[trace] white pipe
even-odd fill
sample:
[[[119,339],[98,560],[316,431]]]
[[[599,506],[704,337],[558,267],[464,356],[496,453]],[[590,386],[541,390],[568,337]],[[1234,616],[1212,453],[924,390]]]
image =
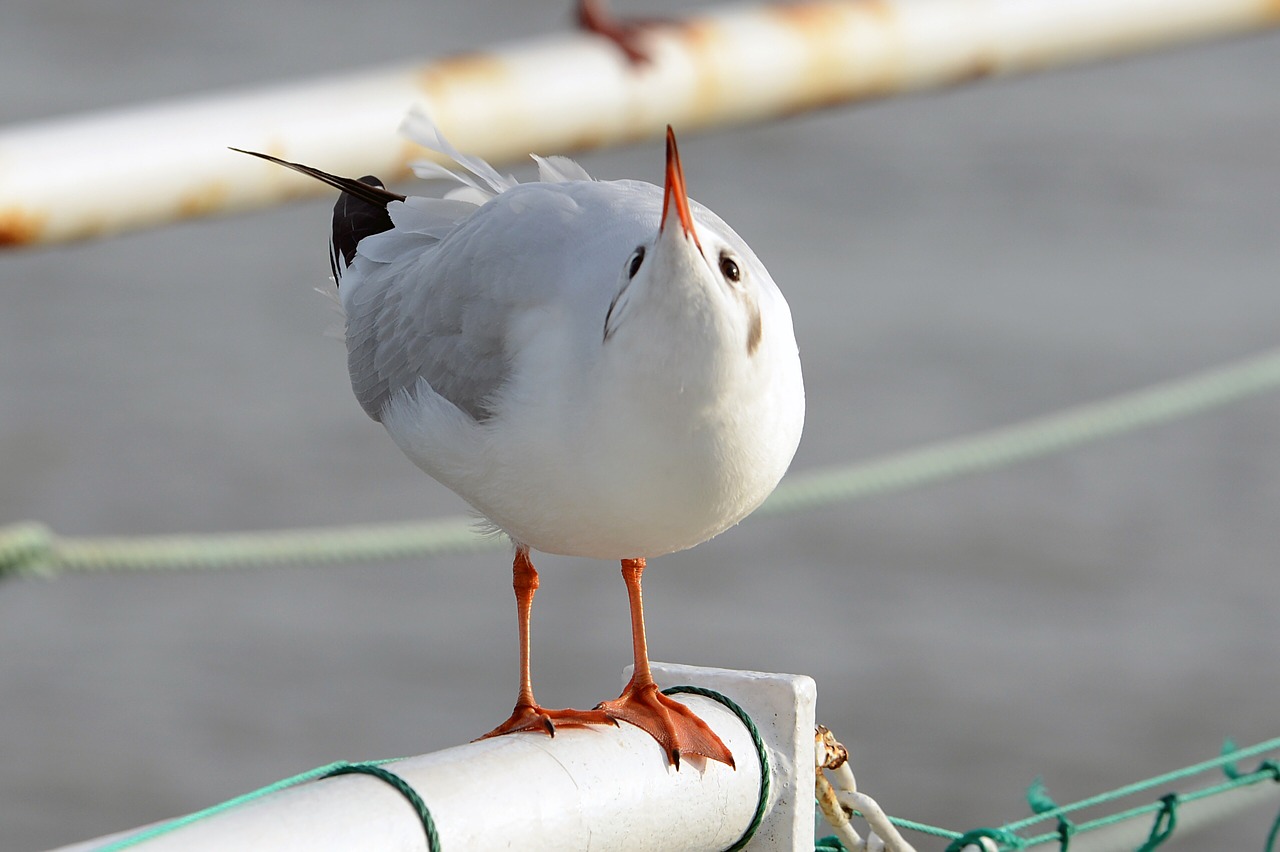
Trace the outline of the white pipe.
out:
[[[755,745],[740,719],[717,701],[699,696],[677,695],[719,734],[733,754],[738,768],[688,757],[676,771],[651,736],[632,726],[561,730],[554,738],[538,733],[501,736],[383,765],[409,783],[427,804],[444,850],[492,850],[516,848],[529,852],[583,850],[721,850],[737,841],[750,824],[759,800],[760,768]],[[419,852],[426,848],[422,822],[400,793],[380,780],[361,775],[345,775],[298,785],[191,823],[139,845],[145,852],[270,849],[274,852],[325,852],[356,849],[372,852]],[[695,684],[721,692],[736,701],[757,724],[772,766],[772,788],[764,819],[747,849],[757,852],[786,852],[812,845],[813,732],[817,688],[809,677],[697,668],[654,663],[654,676],[662,685]],[[88,852],[136,833],[141,829],[70,846],[60,852]]]
[[[245,210],[327,190],[312,181],[226,151],[227,146],[255,149],[341,173],[399,178],[422,152],[397,138],[398,123],[412,104],[423,106],[460,150],[498,161],[606,145],[650,136],[670,122],[679,130],[763,120],[823,106],[1064,65],[1276,25],[1280,20],[1278,0],[827,0],[719,10],[650,32],[646,43],[652,62],[633,66],[612,45],[593,35],[569,34],[363,74],[16,127],[0,134],[0,246],[30,245],[99,236],[195,216]]]

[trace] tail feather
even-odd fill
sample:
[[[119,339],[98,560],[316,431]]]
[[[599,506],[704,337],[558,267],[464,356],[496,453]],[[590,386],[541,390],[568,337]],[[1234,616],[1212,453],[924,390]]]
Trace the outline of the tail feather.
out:
[[[355,179],[333,175],[312,167],[287,161],[270,155],[236,148],[231,149],[295,170],[343,191],[334,207],[330,253],[330,262],[335,281],[340,283],[343,270],[353,262],[359,242],[365,238],[391,229],[393,225],[386,208],[391,201],[404,201],[406,196],[387,190],[379,178],[370,175]]]

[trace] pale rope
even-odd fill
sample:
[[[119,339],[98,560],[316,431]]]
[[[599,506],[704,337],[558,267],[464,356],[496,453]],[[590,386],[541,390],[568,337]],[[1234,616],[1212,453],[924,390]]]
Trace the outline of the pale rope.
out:
[[[1221,407],[1280,387],[1280,348],[1229,365],[961,439],[940,442],[879,459],[789,476],[755,514],[782,514],[949,479],[964,474],[1004,466]],[[471,519],[450,516],[436,521],[223,534],[95,538],[61,538],[36,522],[0,529],[0,575],[176,568],[216,568],[253,565],[364,562],[506,547],[504,539],[479,533]]]
[[[855,778],[849,765],[847,750],[825,726],[818,725],[815,737],[815,797],[824,816],[845,848],[851,852],[915,852],[874,799],[858,791]],[[865,842],[850,822],[850,816],[859,815],[867,822],[870,832]],[[827,778],[827,771],[835,778],[835,785]]]

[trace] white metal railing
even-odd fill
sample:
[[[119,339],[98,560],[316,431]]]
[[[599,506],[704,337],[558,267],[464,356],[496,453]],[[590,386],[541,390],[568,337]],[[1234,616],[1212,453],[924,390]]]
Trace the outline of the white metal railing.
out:
[[[755,121],[839,103],[1048,68],[1280,24],[1280,6],[1269,0],[827,0],[714,10],[651,32],[646,43],[652,62],[632,65],[613,45],[598,37],[574,33],[338,78],[12,127],[0,134],[0,246],[34,245],[97,236],[203,215],[244,210],[327,191],[318,184],[227,151],[228,146],[255,149],[339,173],[401,177],[423,152],[397,138],[396,129],[410,105],[423,106],[458,148],[493,161],[510,161],[532,152],[561,153],[649,136],[670,122],[680,130]]]
[[[733,753],[738,768],[687,757],[677,771],[650,736],[632,725],[564,730],[552,738],[542,734],[509,735],[383,764],[423,797],[444,850],[518,849],[529,852],[575,849],[644,850],[723,850],[733,845],[752,826],[761,795],[760,761],[751,734],[736,714],[710,698],[678,694],[712,727]],[[308,852],[351,850],[420,852],[425,848],[423,822],[400,792],[372,777],[344,775],[300,784],[181,825],[136,847],[150,852],[249,849]],[[816,686],[809,677],[710,669],[653,662],[654,675],[661,686],[692,684],[719,692],[735,701],[756,726],[771,769],[762,817],[746,850],[780,852],[813,847],[814,742]],[[116,845],[146,828],[68,846],[60,852],[88,852]]]

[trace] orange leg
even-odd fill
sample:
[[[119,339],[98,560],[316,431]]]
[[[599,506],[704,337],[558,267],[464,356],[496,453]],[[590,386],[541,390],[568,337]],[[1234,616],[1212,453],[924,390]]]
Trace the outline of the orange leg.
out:
[[[637,36],[646,28],[660,22],[650,21],[619,21],[602,8],[602,0],[578,0],[576,17],[579,27],[586,31],[595,33],[611,40],[624,52],[633,64],[642,64],[649,61],[649,57],[639,46]]]
[[[564,727],[583,727],[590,724],[617,724],[606,714],[600,710],[583,711],[568,709],[553,710],[542,708],[535,701],[531,683],[530,625],[533,596],[539,584],[539,577],[529,557],[528,548],[517,548],[513,566],[513,581],[518,611],[520,656],[520,691],[514,711],[507,721],[480,738],[482,739],[520,731],[543,731],[554,737],[557,725]]]
[[[633,676],[618,699],[601,703],[597,709],[602,710],[612,719],[629,722],[646,731],[660,744],[678,770],[682,753],[699,755],[735,767],[732,754],[716,734],[686,706],[662,694],[653,681],[648,656],[643,611],[641,580],[646,564],[644,558],[621,560],[622,574],[627,587],[631,612],[634,664]]]

